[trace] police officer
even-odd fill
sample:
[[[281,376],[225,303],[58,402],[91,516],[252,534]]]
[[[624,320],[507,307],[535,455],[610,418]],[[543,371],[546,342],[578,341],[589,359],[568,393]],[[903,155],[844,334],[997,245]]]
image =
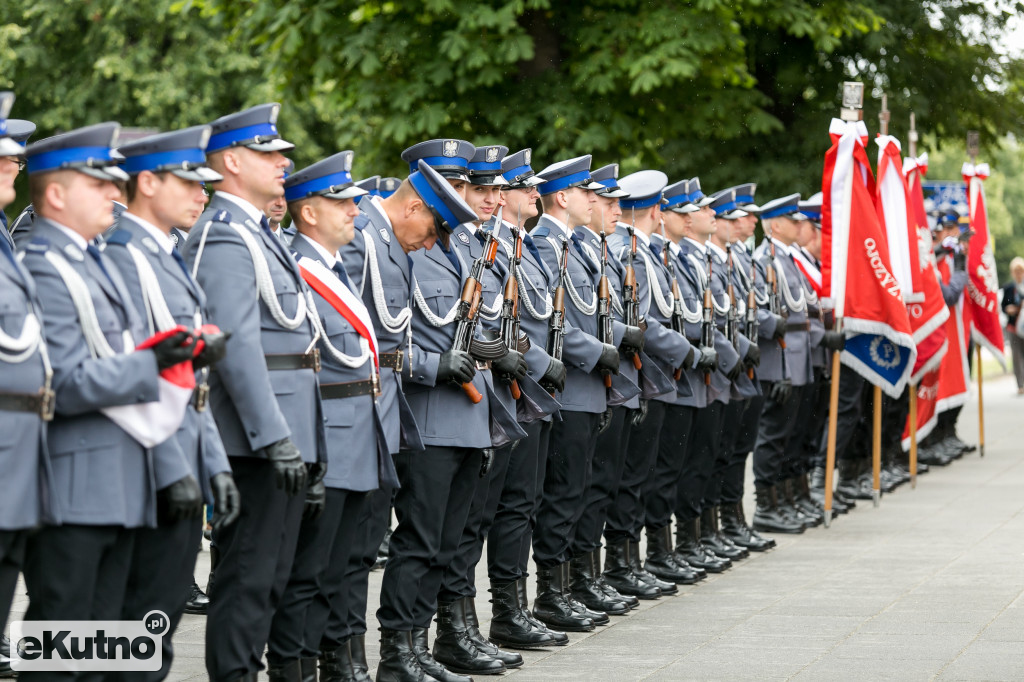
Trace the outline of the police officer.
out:
[[[354,185],[350,174],[353,152],[344,150],[289,176],[285,185],[285,196],[296,234],[291,244],[304,277],[311,287],[317,311],[322,365],[319,376],[328,450],[328,471],[322,483],[309,491],[291,575],[271,626],[267,657],[271,679],[292,680],[300,667],[302,680],[315,680],[320,646],[333,601],[349,592],[346,575],[366,495],[384,483],[393,487],[397,483],[391,456],[382,437],[376,403],[379,386],[377,343],[369,313],[352,288],[338,250],[352,239],[357,208],[355,200],[366,192]],[[354,677],[350,654],[333,649],[324,652],[323,679],[342,679]]]
[[[19,119],[6,119],[6,137],[23,147],[36,129],[35,124],[30,121]],[[2,237],[12,249],[16,248],[11,232],[12,226],[4,210],[0,208],[0,226],[4,227]],[[12,155],[18,163],[18,168],[15,174],[24,168],[24,158],[23,153]]]
[[[456,192],[465,200],[469,174],[468,165],[476,152],[476,147],[468,141],[453,139],[436,139],[422,142],[408,148],[402,152],[401,159],[410,164],[410,172],[415,172],[418,168],[418,163],[421,159],[448,181]]]
[[[0,345],[0,418],[9,445],[0,452],[0,469],[10,484],[0,504],[0,633],[4,629],[24,557],[28,531],[50,517],[53,510],[46,507],[45,502],[50,496],[44,474],[49,468],[46,450],[46,422],[53,417],[52,376],[42,328],[41,307],[34,281],[27,270],[18,262],[11,244],[6,238],[0,241],[0,298],[7,313],[0,328],[3,333]],[[0,133],[0,209],[9,205],[15,198],[14,182],[22,162],[25,147],[12,137],[9,126],[6,133]],[[0,132],[12,122],[6,119],[14,101],[14,93],[0,91]],[[10,669],[9,662],[0,660],[0,672]]]
[[[382,630],[381,660],[377,680],[415,679],[424,674],[440,679],[463,680],[432,658],[426,635],[436,609],[444,568],[452,559],[464,530],[471,500],[481,471],[483,449],[492,447],[490,411],[497,409],[490,384],[489,365],[476,361],[467,349],[453,347],[456,332],[455,313],[469,268],[449,241],[452,228],[477,218],[448,182],[421,159],[409,182],[434,216],[436,234],[422,244],[428,249],[411,254],[414,271],[411,354],[403,376],[403,387],[425,447],[420,453],[404,449],[394,458],[401,485],[394,501],[398,524],[391,538],[389,558],[385,568],[378,619]],[[469,395],[475,392],[480,401],[474,404]]]
[[[279,136],[276,125],[279,105],[271,102],[214,120],[206,154],[210,165],[224,179],[210,184],[217,190],[186,242],[184,257],[207,295],[211,321],[232,334],[225,357],[210,374],[210,401],[242,499],[242,513],[237,523],[214,532],[218,558],[206,632],[208,673],[213,680],[256,679],[274,610],[290,574],[302,515],[309,466],[309,479],[316,484],[324,474],[325,447],[316,374],[320,358],[314,346],[315,330],[309,318],[305,286],[293,258],[273,232],[260,208],[284,192],[284,172],[289,163],[282,153],[294,147]]]
[[[239,514],[239,498],[213,414],[207,409],[207,368],[223,356],[227,337],[214,329],[200,331],[205,323],[205,298],[169,237],[174,225],[191,226],[203,211],[206,202],[201,182],[218,180],[220,176],[205,166],[204,148],[209,137],[209,126],[198,127],[147,137],[122,146],[119,150],[126,158],[128,206],[105,238],[104,253],[120,272],[135,309],[141,312],[149,335],[180,326],[196,330],[204,348],[193,363],[198,370],[194,397],[187,408],[184,422],[173,437],[153,448],[157,501],[157,527],[137,531],[122,619],[139,621],[155,608],[169,615],[170,629],[163,639],[164,656],[161,670],[139,675],[145,679],[164,679],[170,669],[173,656],[171,637],[187,604],[202,528],[201,517],[203,501],[214,506],[217,527],[232,523]]]
[[[539,419],[523,418],[519,421],[527,435],[512,450],[487,542],[492,614],[488,638],[500,646],[525,649],[568,644],[568,635],[551,630],[530,614],[526,587],[533,525],[542,490],[552,416],[560,405],[552,398],[540,413],[549,413]],[[530,339],[530,347],[524,354],[531,376],[536,377],[547,393],[535,397],[537,403],[563,389],[566,373],[564,363],[548,354],[548,334],[552,303],[548,290],[553,284],[534,243],[522,224],[538,216],[538,185],[543,181],[531,168],[532,149],[524,149],[504,157],[500,163],[506,184],[501,187],[503,217],[500,224],[491,224],[491,232],[500,243],[507,263],[515,257],[517,234],[522,243],[516,277],[519,296],[520,330]]]
[[[191,333],[174,333],[142,350],[134,349],[149,336],[113,263],[89,242],[111,225],[113,199],[119,194],[114,182],[127,180],[127,175],[109,163],[120,125],[102,123],[38,141],[26,149],[31,197],[37,212],[23,262],[37,283],[52,370],[57,412],[47,432],[52,466],[52,519],[30,539],[24,571],[31,598],[26,620],[120,620],[137,528],[156,526],[156,495],[151,447],[173,434],[181,420],[168,417],[160,402],[160,373],[192,358],[194,349]],[[34,676],[60,678],[61,674],[25,673],[26,680]],[[157,414],[162,428],[152,430]],[[184,599],[184,585],[176,597]]]

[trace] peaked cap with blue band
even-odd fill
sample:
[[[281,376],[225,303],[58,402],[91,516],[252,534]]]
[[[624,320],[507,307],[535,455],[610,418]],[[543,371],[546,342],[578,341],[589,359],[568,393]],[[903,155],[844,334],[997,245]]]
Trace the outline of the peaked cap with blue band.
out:
[[[380,179],[378,187],[381,198],[388,198],[396,192],[400,186],[402,181],[400,178],[394,177],[385,177]]]
[[[800,201],[798,205],[800,212],[806,216],[806,219],[814,223],[816,227],[821,227],[822,213],[823,193],[819,191],[804,201]]]
[[[544,182],[543,178],[536,174],[531,167],[532,149],[527,148],[503,157],[501,164],[502,175],[508,184],[507,189],[525,189],[537,186]]]
[[[27,143],[28,139],[36,132],[37,128],[36,124],[31,121],[20,119],[6,119],[7,136],[11,138],[23,145]]]
[[[221,175],[206,166],[205,149],[210,136],[210,127],[205,125],[148,136],[125,144],[118,148],[118,152],[125,157],[122,167],[129,175],[136,175],[142,171],[161,172],[169,172],[185,180],[203,182],[216,182],[223,179]]]
[[[623,190],[618,184],[617,178],[619,171],[619,164],[613,163],[602,167],[592,172],[591,177],[593,181],[602,185],[602,189],[596,191],[597,194],[604,197],[615,199],[622,199],[629,196],[629,193]]]
[[[467,141],[458,139],[435,139],[422,142],[412,146],[403,151],[401,155],[402,160],[410,164],[410,171],[415,172],[418,168],[418,161],[423,160],[438,173],[445,177],[456,179],[468,180],[468,166],[476,151],[476,147]]]
[[[597,190],[604,189],[603,185],[592,181],[590,171],[592,155],[586,155],[557,162],[548,166],[538,174],[544,182],[537,187],[542,196],[575,187],[579,187],[587,190]]]
[[[508,147],[497,145],[478,147],[468,165],[469,177],[469,182],[474,185],[485,186],[500,186],[508,184],[502,174],[502,160],[508,151]]]
[[[668,183],[668,178],[665,173],[655,170],[643,170],[631,174],[619,179],[620,188],[629,193],[629,198],[620,200],[620,205],[624,212],[627,210],[646,209],[660,204],[664,190]]]
[[[684,214],[695,212],[704,207],[711,205],[713,199],[702,192],[699,179],[695,177],[687,180],[683,180],[665,188],[664,194],[666,202],[662,209]]]
[[[735,189],[731,188],[714,193],[711,197],[710,207],[715,211],[716,218],[720,218],[728,220],[734,220],[750,214],[737,206],[736,193]]]
[[[760,211],[760,207],[755,203],[755,199],[757,183],[743,183],[727,189],[735,190],[735,199],[737,207],[750,214],[756,214]]]
[[[355,184],[351,176],[351,169],[354,152],[346,150],[330,156],[288,176],[285,182],[285,198],[288,203],[315,196],[321,196],[332,199],[343,200],[363,196],[369,192]]]
[[[424,159],[417,162],[417,169],[407,178],[419,196],[433,212],[436,218],[440,232],[438,236],[443,238],[460,224],[477,221],[478,217],[453,188],[449,182],[429,165]]]
[[[242,146],[261,152],[277,151],[281,152],[293,149],[295,145],[282,139],[277,128],[277,121],[280,108],[279,103],[267,103],[252,107],[242,111],[221,117],[211,123],[212,133],[206,149],[208,154],[234,147]]]
[[[806,216],[799,209],[800,196],[799,192],[772,200],[760,207],[761,211],[760,216],[762,220],[782,217],[797,221],[806,219]]]
[[[7,118],[13,105],[15,98],[14,93],[9,91],[0,92],[0,156],[19,156],[23,154],[25,150],[21,142],[16,139],[9,129],[10,122]]]
[[[127,181],[129,177],[117,164],[113,151],[121,125],[114,122],[107,122],[76,129],[62,134],[40,140],[28,146],[25,152],[29,174],[63,170],[75,170],[102,180],[115,181]]]
[[[381,179],[379,175],[375,175],[355,182],[355,185],[366,191],[367,195],[372,196],[381,196],[379,189],[380,181]]]

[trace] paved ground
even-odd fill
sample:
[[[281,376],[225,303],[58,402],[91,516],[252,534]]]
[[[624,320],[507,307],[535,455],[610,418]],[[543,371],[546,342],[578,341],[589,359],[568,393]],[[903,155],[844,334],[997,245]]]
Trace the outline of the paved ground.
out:
[[[780,536],[777,550],[750,558],[733,569],[698,586],[682,589],[677,597],[642,603],[641,608],[588,635],[571,635],[571,646],[525,654],[526,666],[509,674],[516,680],[810,680],[1024,680],[1024,565],[1021,539],[1024,535],[1024,463],[1019,450],[1024,438],[1023,399],[1016,396],[1010,380],[986,383],[987,448],[984,460],[973,454],[945,469],[922,476],[915,491],[906,486],[884,498],[878,510],[863,502],[854,513],[839,518],[829,530],[816,529],[795,537]],[[206,679],[202,663],[203,617],[186,616],[175,638],[177,656],[171,680]],[[977,441],[976,404],[970,403],[961,418],[960,433],[965,440]],[[209,553],[201,553],[197,573],[204,584]],[[369,635],[371,666],[376,664],[376,632]],[[27,604],[21,593],[15,603],[16,618]],[[378,591],[381,573],[373,573],[370,592]],[[480,599],[481,616],[487,617],[487,603]],[[477,585],[486,585],[486,576],[478,574]]]

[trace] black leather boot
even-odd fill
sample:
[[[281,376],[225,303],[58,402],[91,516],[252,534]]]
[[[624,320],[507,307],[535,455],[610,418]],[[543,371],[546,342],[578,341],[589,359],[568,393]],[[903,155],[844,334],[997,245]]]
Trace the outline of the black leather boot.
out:
[[[492,618],[490,624],[489,639],[497,645],[517,649],[531,649],[556,645],[555,638],[548,632],[534,626],[520,607],[518,581],[509,583],[491,583]]]
[[[731,567],[731,561],[713,554],[703,544],[700,539],[701,526],[699,517],[685,522],[677,521],[677,539],[674,552],[679,555],[691,566],[702,569],[708,573],[720,573]]]
[[[209,599],[195,581],[189,589],[188,597],[185,604],[184,611],[186,613],[196,615],[206,615],[208,610],[209,603]]]
[[[537,568],[537,597],[534,603],[533,616],[552,629],[569,632],[585,632],[592,631],[595,626],[594,621],[588,617],[577,614],[567,601],[563,592],[562,577],[562,565],[549,568]]]
[[[609,623],[610,619],[607,613],[602,611],[591,609],[573,596],[571,587],[572,583],[572,572],[570,562],[564,562],[560,567],[562,574],[562,583],[563,595],[566,601],[573,610],[579,615],[590,618],[596,625],[605,625]]]
[[[605,581],[622,595],[647,600],[658,599],[662,591],[657,587],[640,580],[633,572],[627,558],[627,551],[628,541],[614,544],[609,544],[606,548],[603,577]]]
[[[686,563],[678,563],[674,555],[673,549],[671,525],[656,529],[647,528],[647,558],[644,565],[644,569],[662,580],[678,584],[694,584],[700,580],[701,576]]]
[[[365,633],[352,635],[349,640],[349,648],[354,676],[357,682],[372,682],[368,672],[369,668],[365,650]]]
[[[219,550],[215,544],[211,544],[209,549],[210,553],[210,570],[208,575],[208,579],[206,591],[207,603],[213,598],[214,590],[215,572],[220,560]]]
[[[568,645],[569,639],[565,632],[559,630],[555,630],[550,628],[535,617],[529,608],[529,603],[527,577],[523,576],[516,582],[521,613],[530,623],[535,628],[550,635],[554,638],[554,644],[558,646],[563,646]]]
[[[805,529],[803,524],[791,519],[779,511],[776,500],[776,489],[772,487],[755,488],[756,506],[752,526],[754,530],[779,533],[798,534],[803,533]]]
[[[571,596],[592,611],[604,613],[610,615],[623,615],[630,610],[627,604],[623,601],[610,599],[599,586],[594,576],[591,552],[571,559],[570,566],[570,580]]]
[[[717,506],[709,506],[702,510],[700,519],[701,537],[701,543],[716,556],[733,561],[737,561],[748,557],[750,552],[728,541],[720,532]]]
[[[733,504],[726,504],[720,507],[721,531],[723,535],[735,544],[751,551],[762,552],[775,547],[775,541],[761,536],[750,528],[747,524],[743,513],[742,502]]]
[[[300,659],[300,664],[301,682],[317,682],[317,665],[318,659],[314,657]]]
[[[589,559],[591,563],[592,574],[600,590],[610,599],[624,602],[630,610],[640,605],[637,596],[625,595],[619,592],[606,581],[601,571],[600,548],[598,548],[589,554]]]
[[[352,682],[356,680],[351,654],[350,640],[332,648],[322,648],[319,659],[319,676],[320,682]]]
[[[809,475],[808,490],[808,494],[811,500],[823,511],[825,494],[824,492],[825,476],[825,471],[824,467],[814,467]],[[834,514],[846,514],[850,511],[850,507],[833,492],[832,501],[832,510]]]
[[[301,662],[297,659],[277,665],[268,665],[267,672],[270,682],[303,682],[301,671]]]
[[[806,474],[800,474],[792,480],[792,493],[794,504],[797,509],[813,520],[816,527],[824,522],[824,514],[823,505],[819,506],[810,496],[810,490]]]
[[[631,540],[626,545],[628,563],[633,574],[638,580],[644,583],[658,588],[662,595],[669,595],[678,593],[678,589],[675,583],[662,580],[646,570],[641,566],[639,554],[639,547],[637,543]]]
[[[454,602],[438,602],[436,635],[432,652],[434,662],[442,665],[450,676],[452,673],[489,675],[503,673],[506,669],[503,663],[481,651],[470,637],[461,600]],[[439,679],[447,679],[451,682],[457,682],[450,677],[446,678],[435,672],[434,665],[423,657],[423,652],[427,651],[427,629],[417,629],[413,631],[414,641],[414,648],[421,665],[428,674]]]
[[[427,673],[423,670],[413,649],[412,631],[399,631],[381,628],[381,638],[380,659],[376,674],[376,682],[428,682]]]
[[[794,492],[794,483],[793,479],[786,479],[776,484],[776,501],[778,510],[787,516],[800,522],[807,528],[815,527],[823,522],[823,518],[816,524],[815,519],[803,512],[796,504]]]
[[[521,655],[517,653],[503,651],[483,636],[479,628],[479,621],[476,613],[474,597],[464,597],[460,602],[470,638],[481,652],[501,662],[508,668],[517,668],[522,666],[524,661]]]

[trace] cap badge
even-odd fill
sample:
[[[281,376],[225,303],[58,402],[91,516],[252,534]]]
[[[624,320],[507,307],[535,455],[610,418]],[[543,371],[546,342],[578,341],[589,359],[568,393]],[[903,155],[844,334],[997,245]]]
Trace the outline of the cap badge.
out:
[[[456,157],[458,150],[458,142],[455,140],[445,140],[443,146],[443,155],[446,157]]]
[[[499,151],[497,147],[489,147],[486,152],[486,162],[491,163],[497,160],[498,154]]]
[[[531,163],[532,150],[530,149],[526,149],[524,155],[524,160],[526,165],[530,165]]]
[[[351,171],[353,156],[351,155],[345,155],[344,160],[344,170],[347,172]]]

